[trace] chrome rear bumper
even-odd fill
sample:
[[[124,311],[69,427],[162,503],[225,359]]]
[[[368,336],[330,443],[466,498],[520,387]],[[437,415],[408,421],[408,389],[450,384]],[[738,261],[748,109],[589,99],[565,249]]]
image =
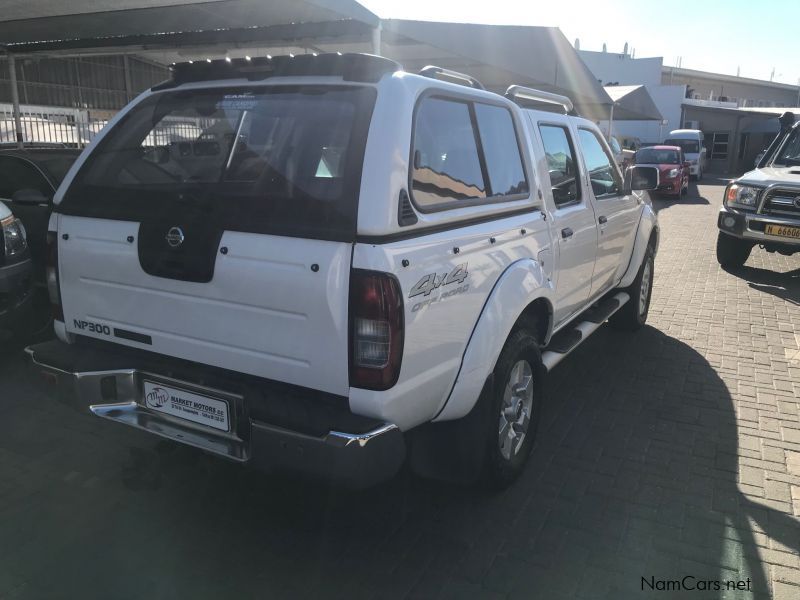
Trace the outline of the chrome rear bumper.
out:
[[[48,342],[25,349],[30,362],[49,382],[58,385],[60,400],[80,411],[86,412],[241,463],[247,463],[262,469],[282,469],[299,472],[358,488],[373,485],[394,475],[399,469],[405,457],[405,444],[402,434],[395,424],[381,423],[364,432],[350,432],[331,430],[321,437],[254,420],[248,417],[247,398],[222,389],[212,388],[136,368],[92,371],[70,371],[48,360],[43,348],[62,342]],[[230,431],[226,432],[154,410],[145,404],[142,383],[146,379],[187,391],[226,400],[230,408]]]

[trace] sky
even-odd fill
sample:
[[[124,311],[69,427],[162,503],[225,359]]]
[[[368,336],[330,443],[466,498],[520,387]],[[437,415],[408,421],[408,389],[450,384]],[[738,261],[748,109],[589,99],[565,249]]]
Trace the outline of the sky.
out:
[[[672,0],[661,2],[650,0],[541,1],[485,0],[481,2],[444,0],[358,0],[367,8],[382,18],[394,18],[495,24],[558,26],[572,44],[579,37],[581,50],[601,50],[605,41],[609,52],[621,52],[626,41],[637,57],[663,56],[665,65],[675,65],[681,56],[681,67],[734,75],[739,71],[741,76],[769,80],[774,68],[774,81],[796,84],[800,81],[800,23],[797,0]]]

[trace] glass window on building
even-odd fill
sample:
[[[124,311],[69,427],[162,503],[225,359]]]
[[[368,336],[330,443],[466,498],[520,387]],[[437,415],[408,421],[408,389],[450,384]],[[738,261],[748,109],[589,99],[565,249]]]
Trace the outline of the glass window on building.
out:
[[[714,132],[714,133],[705,133],[705,139],[709,160],[715,160],[727,159],[728,153],[729,133]]]

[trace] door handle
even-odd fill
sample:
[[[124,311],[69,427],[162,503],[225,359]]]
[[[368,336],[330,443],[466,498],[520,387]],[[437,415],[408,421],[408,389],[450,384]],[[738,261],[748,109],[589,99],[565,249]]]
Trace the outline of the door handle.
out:
[[[606,224],[607,222],[607,217],[605,216],[600,216],[598,219],[599,224]]]
[[[571,228],[567,227],[561,230],[561,232],[562,238],[565,239],[569,238],[573,236],[573,231]]]

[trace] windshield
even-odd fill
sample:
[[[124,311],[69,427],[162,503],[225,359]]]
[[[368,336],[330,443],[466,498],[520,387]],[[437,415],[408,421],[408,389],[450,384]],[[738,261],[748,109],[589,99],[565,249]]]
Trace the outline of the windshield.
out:
[[[204,212],[214,211],[227,229],[300,235],[315,234],[336,239],[345,233],[354,234],[358,190],[367,128],[374,99],[374,89],[338,86],[289,86],[285,87],[178,91],[154,95],[133,108],[90,156],[62,204],[62,210],[75,210],[88,217],[111,212],[107,217],[139,219],[180,203],[180,210],[201,207]]]
[[[638,151],[636,155],[636,164],[679,164],[679,154],[676,150],[663,149],[645,148]]]
[[[663,145],[677,146],[681,148],[684,153],[699,153],[699,143],[697,140],[679,139],[666,139]]]
[[[773,165],[794,166],[800,165],[800,135],[798,135],[798,130],[796,127],[789,135],[783,145],[779,153],[773,161]]]

